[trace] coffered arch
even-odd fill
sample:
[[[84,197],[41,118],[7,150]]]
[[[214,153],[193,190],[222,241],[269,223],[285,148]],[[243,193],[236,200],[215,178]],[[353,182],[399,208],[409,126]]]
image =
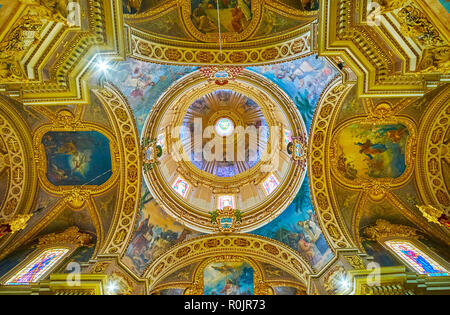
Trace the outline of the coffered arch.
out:
[[[0,201],[0,219],[5,220],[10,219],[17,215],[30,213],[37,187],[36,166],[34,162],[34,157],[32,145],[31,131],[24,119],[14,107],[10,100],[5,97],[0,97],[0,174],[2,174],[2,181],[5,181],[3,200]]]
[[[208,235],[193,239],[173,247],[147,267],[143,275],[148,282],[148,289],[150,293],[163,278],[174,271],[179,269],[192,263],[219,256],[241,256],[258,261],[268,263],[283,270],[296,277],[299,283],[306,286],[308,282],[308,275],[312,274],[312,270],[308,263],[297,253],[288,247],[276,241],[261,237],[245,234],[218,235]],[[196,293],[199,289],[194,287],[196,284],[194,280],[193,289]]]

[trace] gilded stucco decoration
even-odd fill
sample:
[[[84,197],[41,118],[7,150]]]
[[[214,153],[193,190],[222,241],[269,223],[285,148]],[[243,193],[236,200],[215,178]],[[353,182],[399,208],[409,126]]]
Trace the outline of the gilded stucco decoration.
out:
[[[331,194],[329,184],[331,173],[327,158],[331,146],[327,145],[331,142],[330,130],[338,110],[340,104],[352,88],[352,84],[342,84],[339,79],[335,79],[324,92],[317,108],[311,129],[312,136],[309,141],[308,150],[310,152],[309,157],[308,166],[313,202],[318,214],[321,225],[326,232],[325,235],[332,248],[351,248],[354,246],[347,233],[345,228],[339,218],[339,210],[330,198]]]
[[[140,143],[132,113],[125,98],[114,86],[109,85],[95,92],[104,105],[111,120],[115,122],[114,127],[114,132],[118,135],[119,147],[119,151],[118,156],[123,163],[120,172],[120,189],[123,193],[118,202],[118,208],[119,210],[113,220],[113,226],[110,230],[104,247],[101,254],[106,254],[113,255],[122,253],[126,247],[131,236],[131,230],[134,224],[137,206],[138,206],[142,180],[142,172],[141,174],[142,162],[140,148]]]
[[[233,64],[237,65],[254,64],[266,64],[291,60],[312,54],[311,37],[310,29],[308,28],[292,39],[286,41],[265,46],[258,46],[248,49],[219,51],[215,46],[207,50],[195,47],[191,48],[172,46],[162,43],[154,42],[148,39],[137,30],[131,29],[129,34],[131,55],[135,58],[145,61],[169,64],[191,64],[195,65],[214,64]]]
[[[84,108],[76,105],[73,110],[65,108],[53,112],[44,108],[35,108],[49,119],[50,123],[42,123],[33,131],[32,138],[33,156],[29,159],[37,166],[36,177],[41,189],[51,196],[57,198],[55,202],[49,203],[38,211],[47,210],[45,217],[41,217],[28,228],[23,230],[19,240],[12,243],[9,239],[3,241],[4,249],[1,256],[5,256],[22,244],[32,239],[37,233],[41,231],[51,222],[67,209],[75,212],[87,210],[96,231],[96,251],[98,251],[98,245],[103,244],[106,231],[103,230],[102,219],[93,198],[110,190],[118,180],[120,161],[118,157],[118,148],[114,134],[102,125],[88,122],[82,119]],[[110,154],[110,169],[99,175],[96,169],[89,170],[90,150],[80,146],[81,142],[93,135],[102,141]],[[86,146],[93,145],[93,142],[86,142]],[[68,161],[67,165],[61,161]],[[63,142],[57,142],[59,138]],[[62,160],[61,157],[68,157]],[[34,198],[29,199],[34,202]]]
[[[436,208],[432,206],[426,205],[418,205],[417,207],[421,212],[424,217],[430,222],[431,222],[450,228],[450,221],[447,216],[443,211]]]
[[[419,159],[416,163],[417,170],[416,177],[420,186],[423,190],[425,204],[434,206],[441,210],[448,215],[450,208],[450,200],[448,182],[448,167],[446,168],[449,162],[448,137],[450,113],[449,96],[449,87],[447,86],[430,102],[422,122],[419,135],[418,144]],[[420,166],[425,164],[425,168]]]
[[[42,247],[64,245],[71,245],[77,247],[85,246],[89,245],[92,239],[92,236],[86,233],[80,233],[78,227],[73,226],[60,233],[53,233],[45,235],[39,238],[37,246]]]
[[[448,258],[450,194],[449,26],[440,21],[434,7],[421,0],[326,0],[320,1],[270,0],[219,1],[216,9],[214,1],[161,0],[72,0],[13,0],[0,3],[0,127],[0,270],[18,260],[1,278],[9,277],[45,250],[58,247],[68,249],[67,255],[47,278],[26,288],[0,286],[0,293],[114,294],[107,283],[117,283],[116,294],[176,294],[195,295],[225,293],[262,294],[347,294],[351,289],[361,294],[411,294],[412,282],[420,283],[422,293],[449,287],[447,278],[414,274],[384,243],[389,240],[409,241],[441,262]],[[216,161],[196,160],[189,149],[192,143],[176,127],[191,124],[195,113],[212,127],[223,119],[235,126],[268,126],[267,138],[256,145],[269,149],[252,165],[243,164],[219,174]],[[68,261],[81,263],[81,286],[68,287],[63,269]],[[373,261],[381,264],[381,284],[374,286],[365,285]],[[211,271],[221,273],[221,286],[211,284]],[[236,272],[252,281],[237,284]]]
[[[423,236],[419,235],[421,234],[417,234],[418,230],[409,226],[394,224],[391,223],[386,220],[380,219],[376,221],[376,225],[368,227],[364,230],[364,234],[368,239],[377,241],[381,241],[386,238],[393,237],[399,237],[417,239]]]
[[[320,32],[324,34],[319,43],[319,53],[328,56],[339,56],[349,65],[358,77],[358,95],[365,97],[382,97],[387,95],[399,97],[404,96],[420,96],[433,89],[437,81],[444,85],[448,66],[448,32],[438,19],[423,9],[426,5],[420,0],[412,1],[392,1],[364,2],[361,6],[361,13],[356,15],[360,8],[356,2],[347,0],[338,1],[324,1],[321,9]],[[335,30],[334,25],[339,25]]]
[[[110,120],[116,122],[111,130],[100,124],[86,121],[82,118],[86,109],[84,106],[64,107],[55,111],[49,110],[43,107],[35,107],[52,122],[42,124],[33,132],[34,160],[39,167],[38,178],[42,188],[49,194],[60,199],[51,204],[45,217],[25,231],[18,242],[11,244],[1,253],[6,255],[25,242],[29,240],[56,218],[66,209],[77,212],[87,211],[95,227],[97,243],[95,249],[96,253],[119,254],[118,246],[126,246],[127,230],[133,225],[136,206],[141,185],[140,172],[141,158],[136,128],[133,124],[133,119],[127,104],[122,95],[112,87],[108,87],[96,92]],[[107,193],[119,184],[118,189],[123,192],[115,203],[118,210],[113,210],[112,226],[109,230],[104,230],[103,218],[99,208],[100,204],[93,200]],[[89,169],[84,166],[91,160],[103,155],[92,156],[92,150],[101,150],[109,154],[110,168],[103,172],[102,167],[108,166],[108,160],[100,160],[103,165]],[[61,164],[63,156],[68,157],[69,165]],[[81,145],[92,145],[90,152],[85,151]],[[126,166],[121,166],[126,161]],[[62,141],[58,145],[58,139]]]
[[[326,154],[329,165],[321,167],[320,156],[312,151],[310,165],[313,191],[317,191],[316,180],[328,169],[330,173],[329,182],[322,187],[335,187],[329,193],[320,195],[321,200],[317,199],[319,217],[323,217],[324,196],[329,196],[336,208],[335,212],[336,220],[341,223],[347,222],[341,226],[360,249],[364,249],[363,242],[374,239],[359,233],[373,220],[379,219],[378,223],[387,222],[384,218],[396,218],[397,214],[388,214],[388,209],[398,211],[398,215],[403,216],[406,224],[411,224],[412,228],[444,242],[448,241],[445,225],[434,219],[442,227],[438,229],[432,227],[427,221],[424,211],[419,211],[417,207],[437,205],[443,210],[438,217],[445,218],[445,180],[439,165],[445,166],[444,159],[446,147],[445,135],[448,127],[448,120],[445,115],[446,107],[442,106],[448,97],[445,92],[448,88],[442,87],[436,95],[424,97],[430,102],[426,114],[419,119],[410,115],[417,99],[402,99],[392,100],[367,98],[359,100],[357,104],[364,110],[350,115],[348,109],[356,106],[350,94],[338,101],[337,112],[348,112],[341,115],[340,122],[335,121],[323,126],[328,126],[331,143]],[[436,187],[435,193],[440,197],[440,201],[430,193],[426,195],[421,193],[434,191],[420,188],[420,196],[425,199],[422,203],[412,197],[411,189],[416,178],[419,186]],[[316,129],[312,138],[313,144],[326,142],[326,138]],[[427,154],[435,154],[427,167],[434,166],[433,173],[418,165],[424,165]],[[325,113],[330,112],[332,107],[328,106],[321,110]],[[389,229],[384,236],[395,233],[394,229]],[[430,150],[431,142],[434,138],[434,150]],[[323,97],[320,106],[325,106]],[[316,113],[321,113],[320,107]],[[434,176],[431,181],[428,176]],[[313,160],[317,155],[318,161]],[[318,126],[316,121],[314,128]]]
[[[77,102],[85,104],[89,102],[89,92],[84,80],[93,73],[92,61],[103,56],[109,59],[119,59],[123,57],[125,50],[123,46],[122,21],[120,11],[120,1],[114,0],[100,0],[78,1],[53,1],[18,1],[9,2],[3,5],[2,11],[9,14],[0,23],[11,23],[13,27],[4,27],[0,39],[1,52],[0,59],[0,88],[10,96],[28,104],[68,104]]]
[[[151,139],[156,138],[162,128],[171,131],[167,136],[165,153],[160,159],[161,163],[147,172],[144,177],[147,185],[162,207],[177,220],[197,230],[204,232],[215,232],[215,227],[211,225],[209,212],[218,208],[213,198],[208,198],[208,204],[196,202],[195,191],[204,191],[217,198],[222,195],[232,194],[236,196],[237,207],[242,213],[241,232],[253,230],[277,216],[287,207],[298,191],[305,174],[305,165],[292,162],[285,150],[279,150],[282,144],[282,132],[275,132],[270,128],[267,150],[255,166],[231,177],[218,177],[196,168],[185,153],[180,143],[180,131],[176,128],[182,124],[187,109],[198,98],[219,89],[213,82],[206,82],[200,72],[196,72],[176,82],[153,106],[144,126],[143,137]],[[303,120],[287,95],[266,79],[249,71],[244,71],[237,79],[229,82],[226,88],[250,97],[260,106],[269,127],[278,127],[281,122],[296,136],[306,138],[306,130]],[[262,192],[262,182],[271,172],[276,172],[281,178],[280,185],[287,194],[283,196],[277,193],[268,195]],[[177,175],[190,183],[190,191],[184,199],[176,193],[171,186]],[[255,187],[260,192],[259,199],[252,196],[246,204],[245,198],[240,195],[245,191],[245,187]],[[162,117],[166,113],[170,113],[170,120]],[[240,201],[245,207],[239,206]]]

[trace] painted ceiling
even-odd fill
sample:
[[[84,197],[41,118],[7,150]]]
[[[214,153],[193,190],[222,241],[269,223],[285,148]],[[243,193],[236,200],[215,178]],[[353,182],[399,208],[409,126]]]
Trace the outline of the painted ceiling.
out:
[[[450,261],[448,226],[427,220],[419,206],[430,205],[447,215],[450,208],[449,26],[435,15],[450,16],[447,2],[435,1],[427,6],[421,1],[377,1],[381,14],[380,25],[368,26],[351,1],[233,0],[166,1],[154,0],[92,1],[104,9],[100,14],[93,4],[75,3],[90,14],[75,15],[48,1],[0,1],[0,218],[5,221],[22,214],[33,214],[23,229],[0,237],[0,280],[36,250],[48,235],[63,233],[73,227],[90,236],[88,245],[75,248],[69,260],[83,264],[83,273],[120,273],[130,293],[184,294],[212,293],[227,280],[222,275],[230,273],[246,293],[299,294],[335,294],[325,282],[332,273],[350,254],[379,263],[383,267],[399,266],[399,259],[380,245],[381,236],[390,231],[405,231],[445,261]],[[219,161],[194,154],[194,130],[200,122],[202,135],[208,126],[217,133],[233,130],[240,126],[262,128],[253,146],[246,144],[242,161]],[[241,230],[221,234],[213,217],[222,197],[231,197],[241,219]],[[205,69],[222,70],[227,78],[205,76]],[[299,158],[287,148],[296,142],[303,150]],[[275,160],[272,145],[280,150],[276,166],[264,171]],[[413,25],[404,18],[406,10],[420,21]],[[268,285],[258,289],[251,284],[259,279]],[[338,12],[337,8],[354,18],[348,21]],[[222,153],[238,149],[234,144]],[[185,153],[187,161],[176,160]],[[200,290],[193,283],[205,283]]]

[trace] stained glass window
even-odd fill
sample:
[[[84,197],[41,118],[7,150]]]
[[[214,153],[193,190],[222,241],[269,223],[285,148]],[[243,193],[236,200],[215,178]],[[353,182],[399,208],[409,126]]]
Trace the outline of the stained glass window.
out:
[[[173,182],[172,188],[179,194],[184,198],[185,198],[188,192],[190,186],[186,181],[179,177],[178,177],[174,183]]]
[[[278,187],[279,183],[275,175],[271,174],[263,183],[263,184],[265,190],[268,195],[270,194]]]
[[[386,241],[385,244],[392,250],[404,261],[411,267],[416,271],[422,274],[426,274],[430,276],[448,276],[448,271],[431,258],[408,241],[400,241],[394,240],[392,241]]]
[[[228,206],[234,209],[235,209],[234,198],[233,196],[220,196],[218,199],[218,205],[219,209],[223,209]]]
[[[284,143],[286,147],[290,142],[292,142],[291,132],[289,130],[285,129],[284,130]]]
[[[69,251],[69,249],[57,248],[46,250],[33,260],[6,282],[7,285],[17,285],[30,283],[40,281],[43,275],[47,272]]]

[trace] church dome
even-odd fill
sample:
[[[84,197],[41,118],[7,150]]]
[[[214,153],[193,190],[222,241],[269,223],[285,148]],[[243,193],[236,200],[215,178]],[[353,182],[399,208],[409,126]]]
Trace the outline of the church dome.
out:
[[[214,232],[215,228],[211,224],[210,212],[229,206],[240,211],[242,215],[241,231],[251,231],[270,221],[282,212],[291,201],[282,191],[292,191],[288,196],[295,196],[305,176],[305,165],[293,160],[287,149],[287,145],[292,136],[306,139],[306,130],[302,117],[292,101],[282,90],[265,78],[250,71],[244,71],[239,78],[221,86],[212,81],[207,81],[200,72],[194,72],[176,82],[156,102],[146,120],[142,135],[142,139],[157,139],[163,148],[159,163],[144,175],[147,186],[157,201],[167,212],[187,226],[201,232]]]

